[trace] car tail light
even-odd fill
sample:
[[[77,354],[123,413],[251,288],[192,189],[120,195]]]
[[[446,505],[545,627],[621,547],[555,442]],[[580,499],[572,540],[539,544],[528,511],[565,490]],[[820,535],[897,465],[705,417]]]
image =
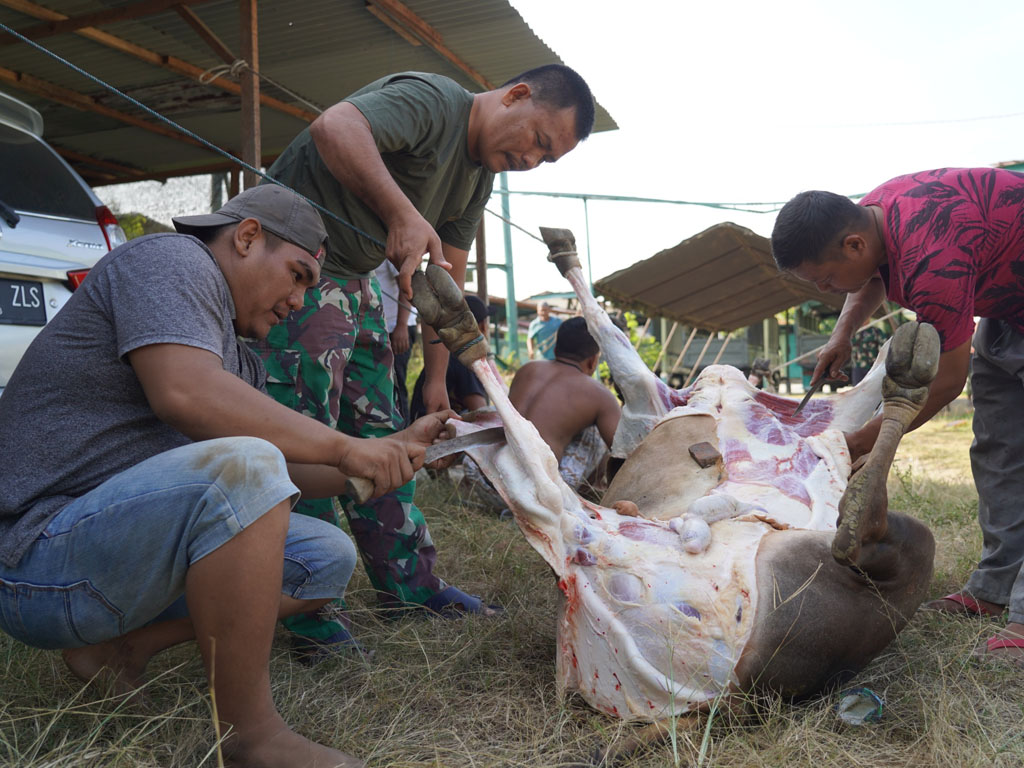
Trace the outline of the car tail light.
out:
[[[109,250],[112,250],[118,246],[126,242],[127,239],[116,218],[106,206],[98,206],[96,209],[96,219],[104,235]]]
[[[72,292],[80,286],[89,272],[88,269],[69,271],[67,274],[68,278],[67,283]]]

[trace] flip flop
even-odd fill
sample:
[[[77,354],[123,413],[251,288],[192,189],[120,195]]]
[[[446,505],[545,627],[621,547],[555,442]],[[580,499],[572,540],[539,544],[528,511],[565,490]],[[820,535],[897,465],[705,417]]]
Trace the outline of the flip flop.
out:
[[[1011,638],[996,636],[992,636],[986,640],[986,650],[990,652],[1001,649],[1009,648],[1024,649],[1024,638],[1020,637],[1015,637]]]
[[[444,618],[458,618],[468,613],[491,617],[504,615],[505,611],[501,605],[485,605],[479,596],[468,594],[453,586],[447,586],[446,588],[427,599],[422,605],[422,607]]]
[[[1017,649],[1024,650],[1024,637],[1003,637],[995,635],[985,640],[984,650],[979,646],[973,653],[974,657],[980,660],[992,659],[1011,663],[1024,669],[1024,655],[1018,656],[1007,654],[1001,654],[996,652],[1005,649]]]
[[[997,617],[1002,616],[1004,609],[994,612],[982,605],[977,600],[962,592],[957,592],[926,603],[922,606],[923,610],[933,611],[952,615],[978,617]],[[943,601],[953,602],[961,606],[964,610],[951,610],[942,606]]]

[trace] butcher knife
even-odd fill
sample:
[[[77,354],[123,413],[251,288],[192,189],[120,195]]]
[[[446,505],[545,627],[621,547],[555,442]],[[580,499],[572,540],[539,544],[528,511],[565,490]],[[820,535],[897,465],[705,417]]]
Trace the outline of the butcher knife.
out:
[[[800,413],[811,397],[814,394],[819,390],[825,381],[824,377],[820,377],[817,382],[810,386],[803,398],[794,411],[792,415],[794,417]]]
[[[504,426],[499,426],[488,427],[463,435],[432,444],[426,448],[424,463],[429,464],[447,456],[464,451],[469,448],[503,442],[505,438]],[[366,478],[358,477],[350,477],[347,482],[347,492],[359,503],[365,503],[372,495],[374,487],[372,481]]]

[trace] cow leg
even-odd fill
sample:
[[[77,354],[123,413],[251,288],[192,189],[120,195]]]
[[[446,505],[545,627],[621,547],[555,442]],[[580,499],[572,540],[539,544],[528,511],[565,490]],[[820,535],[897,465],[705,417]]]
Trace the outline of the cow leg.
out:
[[[832,554],[839,564],[866,568],[861,556],[863,546],[884,540],[887,533],[888,523],[887,477],[899,442],[907,428],[923,407],[928,395],[928,387],[937,370],[940,345],[936,331],[928,324],[909,323],[900,327],[892,339],[886,363],[886,376],[883,382],[883,419],[877,440],[864,466],[851,479],[839,505],[839,517],[836,534],[832,544]]]
[[[574,236],[567,229],[551,229],[542,227],[540,231],[549,249],[549,260],[554,262],[563,276],[570,282],[579,300],[590,332],[598,342],[605,360],[624,401],[623,413],[611,454],[624,459],[662,417],[678,403],[676,393],[657,377],[644,363],[625,334],[613,324],[607,313],[596,301],[583,274],[576,252]]]
[[[482,467],[489,465],[488,478],[508,504],[527,537],[558,574],[564,567],[563,525],[572,531],[572,523],[566,520],[565,512],[575,513],[585,520],[578,498],[560,477],[556,458],[533,424],[518,413],[510,401],[502,381],[486,357],[487,345],[478,330],[461,292],[446,271],[430,264],[424,273],[413,274],[414,303],[423,321],[433,326],[448,349],[476,374],[504,425],[507,445],[500,448],[486,446],[469,451]],[[484,456],[490,459],[481,463]]]

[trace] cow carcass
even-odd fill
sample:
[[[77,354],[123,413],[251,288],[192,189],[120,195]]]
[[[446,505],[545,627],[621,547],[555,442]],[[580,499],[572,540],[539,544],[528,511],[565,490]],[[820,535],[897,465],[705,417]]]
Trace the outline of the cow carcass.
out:
[[[507,443],[468,451],[510,507],[520,530],[556,573],[565,598],[558,626],[557,677],[562,691],[577,691],[592,707],[626,720],[655,721],[707,707],[710,701],[741,691],[768,689],[790,695],[807,694],[856,673],[894,638],[923,599],[930,577],[934,544],[928,529],[910,518],[888,512],[884,484],[898,440],[925,400],[938,360],[938,338],[931,326],[905,324],[890,344],[887,370],[878,364],[862,384],[845,394],[815,399],[794,419],[795,400],[754,390],[736,368],[710,365],[688,389],[672,390],[644,366],[629,342],[592,297],[576,260],[571,233],[542,229],[555,261],[579,296],[590,331],[599,342],[625,403],[612,454],[626,459],[599,505],[583,500],[561,481],[556,459],[533,426],[511,406],[457,289],[444,271],[432,266],[413,279],[417,308],[455,354],[477,374],[495,407],[492,419],[456,425],[461,433],[503,421]],[[853,478],[843,431],[858,427],[872,416],[883,397],[885,422],[874,451]]]

